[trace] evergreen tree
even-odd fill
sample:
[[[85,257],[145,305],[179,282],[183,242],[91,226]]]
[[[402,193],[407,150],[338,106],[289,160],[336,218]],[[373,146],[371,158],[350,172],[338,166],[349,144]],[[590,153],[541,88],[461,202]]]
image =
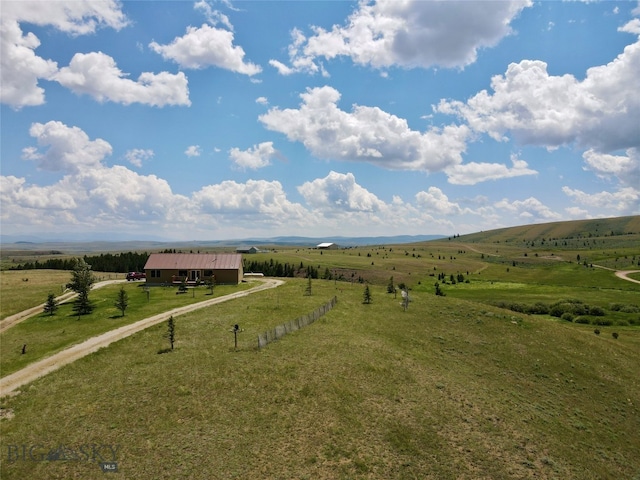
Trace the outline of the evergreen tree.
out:
[[[311,296],[312,294],[312,287],[311,276],[309,276],[307,285],[305,289],[305,296]]]
[[[391,276],[389,282],[387,286],[387,293],[394,293],[395,289],[394,283],[393,276]]]
[[[53,293],[49,293],[48,297],[43,309],[44,313],[48,313],[51,317],[57,311],[58,307],[58,303]]]
[[[72,274],[72,280],[65,286],[78,294],[78,296],[74,302],[73,311],[79,316],[91,313],[93,309],[93,306],[89,299],[89,292],[95,280],[95,278],[91,270],[91,266],[81,259],[77,259],[74,266]]]
[[[173,316],[171,316],[168,321],[167,339],[168,338],[169,339],[171,350],[175,349],[174,348],[175,334],[175,324]]]
[[[121,312],[123,317],[125,315],[125,311],[128,306],[129,301],[128,296],[128,295],[125,289],[121,286],[120,290],[119,290],[117,298],[114,304],[116,308],[118,308]]]
[[[369,287],[370,286],[366,285],[365,288],[363,296],[363,303],[366,304],[370,304],[372,301],[372,299]]]

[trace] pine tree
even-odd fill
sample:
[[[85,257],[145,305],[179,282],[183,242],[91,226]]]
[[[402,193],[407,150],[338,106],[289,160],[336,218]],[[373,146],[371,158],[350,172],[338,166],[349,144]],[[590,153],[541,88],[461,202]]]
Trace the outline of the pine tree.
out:
[[[308,276],[308,281],[307,285],[305,289],[305,296],[311,296],[312,294],[312,287],[311,276]]]
[[[125,289],[121,286],[120,290],[119,290],[117,298],[114,304],[116,308],[118,308],[121,312],[123,317],[125,315],[125,311],[128,306],[129,301],[128,296],[128,295]]]
[[[369,287],[370,286],[366,285],[365,288],[363,296],[363,303],[366,304],[370,304],[372,301],[372,299]]]
[[[72,274],[72,280],[67,285],[67,287],[78,294],[78,296],[73,305],[73,310],[78,316],[88,314],[92,312],[93,306],[89,299],[89,292],[93,283],[95,282],[95,278],[91,270],[91,266],[81,259],[77,259]]]
[[[391,276],[389,282],[387,286],[387,293],[394,293],[395,289],[394,283],[393,276]]]
[[[167,339],[168,338],[169,339],[171,350],[175,349],[174,348],[175,334],[175,324],[173,316],[171,316],[168,321]]]
[[[48,297],[43,309],[44,313],[48,313],[51,317],[57,311],[58,307],[58,302],[55,298],[55,296],[53,293],[49,293]]]

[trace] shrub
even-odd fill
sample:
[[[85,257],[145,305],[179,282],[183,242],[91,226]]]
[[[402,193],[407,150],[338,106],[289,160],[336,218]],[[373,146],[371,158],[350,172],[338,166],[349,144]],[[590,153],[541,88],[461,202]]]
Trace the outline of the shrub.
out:
[[[594,331],[595,334],[598,335],[600,334],[600,330],[596,328]]]
[[[574,318],[574,315],[568,312],[566,312],[562,314],[560,318],[563,320],[570,322],[573,322]]]
[[[525,313],[528,309],[528,307],[523,304],[513,303],[509,305],[509,309],[512,311],[520,313]]]
[[[541,315],[548,314],[550,309],[549,310],[549,306],[541,302],[538,302],[528,308],[528,313],[533,314],[537,314]]]
[[[612,335],[613,338],[616,339],[620,336],[618,334],[617,332],[613,332]]]
[[[640,313],[640,307],[634,304],[621,304],[615,303],[610,305],[609,309],[613,311],[618,311],[622,313]]]
[[[609,326],[613,324],[613,321],[609,319],[608,319],[599,318],[595,320],[595,324],[597,325],[604,326]]]
[[[603,308],[596,306],[594,306],[589,308],[589,314],[595,316],[604,316],[605,314],[605,312]]]
[[[550,308],[549,313],[552,316],[557,317],[561,317],[564,312],[563,308],[558,305],[555,305]]]
[[[574,322],[578,324],[589,324],[590,322],[589,318],[588,317],[580,316],[581,317],[577,317]]]

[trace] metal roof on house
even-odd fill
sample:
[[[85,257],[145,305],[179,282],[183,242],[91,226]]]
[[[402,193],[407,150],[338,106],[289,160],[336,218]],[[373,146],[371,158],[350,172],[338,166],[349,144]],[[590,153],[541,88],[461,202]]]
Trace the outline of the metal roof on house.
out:
[[[335,243],[331,242],[325,242],[317,245],[317,248],[328,248],[335,245]]]
[[[202,254],[180,253],[152,253],[149,257],[145,265],[144,269],[162,270],[175,269],[181,269],[185,270],[192,269],[205,269],[232,270],[241,268],[242,262],[242,254]]]

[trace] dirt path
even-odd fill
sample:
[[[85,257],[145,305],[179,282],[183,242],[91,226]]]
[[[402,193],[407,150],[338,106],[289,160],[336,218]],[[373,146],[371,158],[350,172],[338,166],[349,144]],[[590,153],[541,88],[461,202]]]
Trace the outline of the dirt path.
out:
[[[7,317],[0,322],[0,333],[29,318],[43,312],[44,304],[40,305]],[[92,290],[104,287],[105,286],[117,283],[123,283],[127,280],[109,280],[107,281],[97,282],[92,286]],[[77,296],[77,294],[73,292],[68,292],[56,298],[59,303],[63,303]]]
[[[629,270],[627,271],[616,271],[615,274],[618,277],[625,280],[636,283],[640,283],[640,280],[638,280],[628,277],[629,274],[635,273],[639,273],[640,271],[640,270]]]
[[[614,272],[617,277],[622,279],[628,281],[636,283],[640,283],[640,280],[633,279],[627,275],[635,273],[640,273],[640,270],[616,270],[612,268],[594,264],[591,266],[607,270]]]
[[[63,366],[92,353],[112,343],[166,320],[171,316],[177,316],[222,302],[243,297],[259,291],[277,287],[285,282],[274,279],[263,279],[261,284],[250,289],[171,310],[113,330],[92,338],[34,363],[14,373],[0,379],[0,397],[10,394],[22,386],[36,379],[54,371]]]

